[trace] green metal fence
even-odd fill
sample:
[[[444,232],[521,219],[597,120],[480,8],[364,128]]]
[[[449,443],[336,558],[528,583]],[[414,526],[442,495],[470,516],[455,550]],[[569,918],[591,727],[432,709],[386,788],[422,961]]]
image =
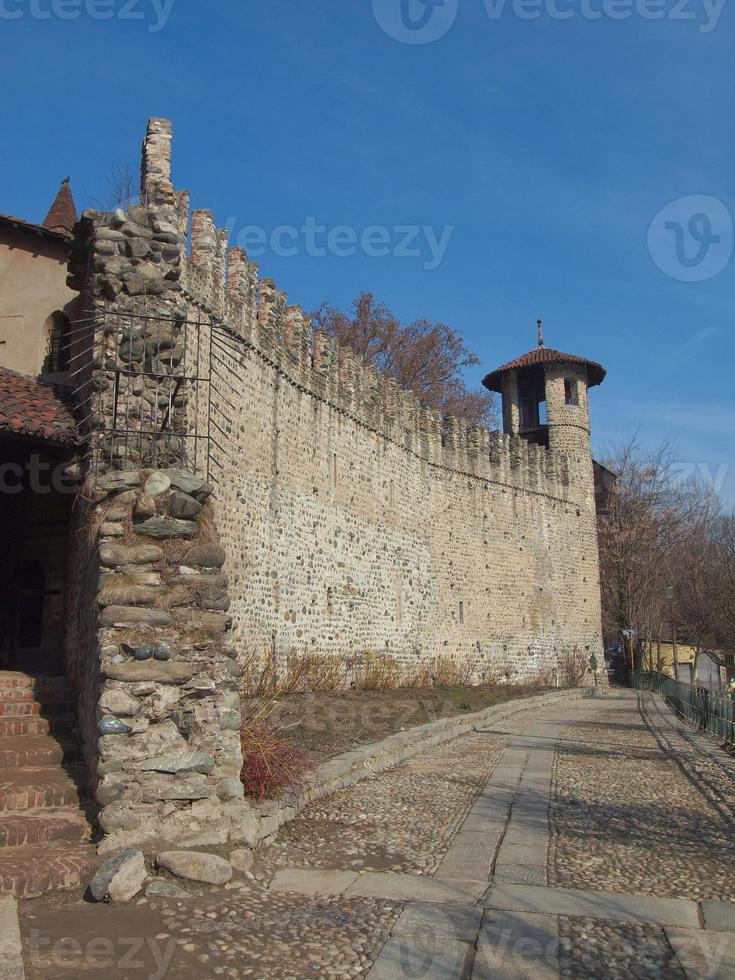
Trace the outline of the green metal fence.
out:
[[[637,671],[632,674],[634,688],[655,691],[663,694],[667,702],[681,718],[699,730],[713,735],[719,742],[735,746],[735,701],[728,697],[674,679],[662,673]]]

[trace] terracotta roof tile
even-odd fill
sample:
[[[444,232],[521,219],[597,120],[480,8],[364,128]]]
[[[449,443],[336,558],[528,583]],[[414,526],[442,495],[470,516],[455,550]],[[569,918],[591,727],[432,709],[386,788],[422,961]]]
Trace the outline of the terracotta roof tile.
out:
[[[72,411],[55,388],[34,378],[0,367],[0,433],[7,431],[37,439],[73,446],[81,440]]]
[[[540,346],[505,364],[488,374],[483,380],[483,385],[491,391],[501,392],[501,376],[511,370],[537,365],[555,363],[567,363],[586,366],[588,373],[588,382],[590,387],[601,384],[606,375],[606,370],[598,363],[575,355],[567,354],[544,346]]]

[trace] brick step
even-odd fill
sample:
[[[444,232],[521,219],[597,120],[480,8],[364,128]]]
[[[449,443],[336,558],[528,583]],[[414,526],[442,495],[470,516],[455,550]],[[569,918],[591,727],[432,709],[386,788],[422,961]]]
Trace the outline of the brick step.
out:
[[[49,735],[37,735],[39,736],[11,737],[0,737],[0,770],[33,767],[44,767],[77,761],[81,758],[81,751],[76,740],[67,737],[58,739]]]
[[[69,687],[68,679],[64,676],[38,676],[16,671],[0,670],[0,693],[10,690],[35,690],[42,691]]]
[[[53,701],[41,703],[36,700],[10,700],[0,697],[0,717],[9,718],[40,717],[60,717],[74,715],[74,705],[69,701]]]
[[[74,698],[71,690],[68,685],[47,688],[43,687],[35,688],[31,687],[5,688],[0,688],[0,703],[31,703],[36,702],[44,704],[62,702],[74,703]]]
[[[81,771],[72,769],[66,771],[61,768],[21,768],[7,771],[0,776],[0,812],[20,812],[67,806],[78,806],[82,803],[83,793],[73,775],[77,776],[81,783]]]
[[[39,736],[51,733],[69,733],[75,730],[75,717],[70,715],[64,715],[59,717],[50,717],[0,718],[0,738],[15,736]]]
[[[3,856],[2,848],[14,848],[26,845],[38,845],[53,841],[65,841],[78,843],[90,840],[92,829],[85,816],[81,811],[67,810],[61,810],[37,815],[31,812],[20,815],[0,814],[0,860]]]
[[[0,852],[0,893],[21,898],[37,897],[51,891],[86,888],[100,863],[92,844],[72,844],[60,842],[43,845],[12,848]]]

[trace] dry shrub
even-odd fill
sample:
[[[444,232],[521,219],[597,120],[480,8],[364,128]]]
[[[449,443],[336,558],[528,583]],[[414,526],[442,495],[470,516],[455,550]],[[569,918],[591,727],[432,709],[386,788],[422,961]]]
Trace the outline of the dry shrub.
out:
[[[251,648],[244,655],[240,663],[241,671],[240,687],[242,696],[251,697],[273,696],[276,691],[278,673],[275,658],[271,653],[264,654],[256,648]]]
[[[280,670],[275,654],[271,651],[265,654],[252,650],[245,656],[242,666],[241,692],[246,696],[275,697],[311,692],[330,692],[346,689],[351,665],[345,659],[328,655],[290,653],[284,665]]]
[[[258,800],[277,798],[285,788],[298,786],[307,772],[314,768],[314,762],[308,754],[292,744],[275,730],[270,722],[270,717],[276,707],[276,701],[272,700],[257,706],[243,722],[241,733],[241,745],[243,760],[241,779],[247,794]]]
[[[513,665],[511,661],[503,661],[497,665],[496,673],[499,684],[510,685],[514,684],[516,678],[518,673],[517,668]]]
[[[535,673],[528,680],[525,686],[543,688],[551,688],[557,686],[557,681],[558,671],[550,667],[539,667]]]
[[[581,686],[589,671],[589,657],[587,651],[575,645],[573,649],[561,654],[558,662],[560,682],[563,687],[574,688]]]
[[[373,691],[393,689],[401,686],[401,673],[400,668],[395,658],[388,654],[366,651],[354,663],[354,685],[356,689]]]
[[[455,687],[468,686],[472,679],[472,666],[467,662],[463,663],[455,661],[448,657],[437,657],[431,663],[431,671],[432,681],[435,686],[446,687]]]
[[[343,690],[349,686],[349,677],[351,670],[351,664],[342,658],[330,655],[307,654],[302,657],[297,654],[292,654],[290,658],[298,658],[304,665],[309,690],[313,692],[330,692]]]

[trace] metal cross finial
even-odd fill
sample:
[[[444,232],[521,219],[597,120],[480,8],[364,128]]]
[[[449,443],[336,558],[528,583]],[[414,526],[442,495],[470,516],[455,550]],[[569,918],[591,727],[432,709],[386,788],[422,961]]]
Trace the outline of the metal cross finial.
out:
[[[538,347],[544,347],[544,342],[542,324],[542,320],[538,318],[537,322],[538,332]]]

